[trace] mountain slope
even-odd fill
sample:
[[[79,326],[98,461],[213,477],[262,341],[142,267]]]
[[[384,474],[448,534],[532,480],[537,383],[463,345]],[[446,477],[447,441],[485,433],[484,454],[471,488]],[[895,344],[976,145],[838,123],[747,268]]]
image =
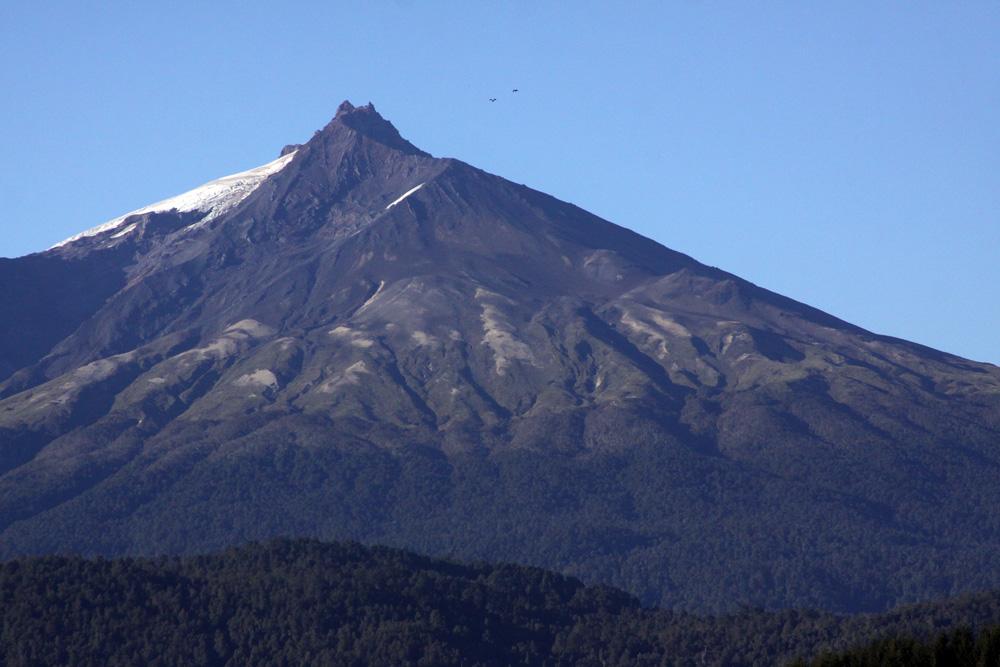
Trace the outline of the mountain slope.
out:
[[[11,291],[1,319],[40,333],[2,349],[0,397],[0,553],[13,554],[72,550],[103,554],[189,551],[278,535],[302,535],[384,542],[431,552],[524,561],[610,582],[667,606],[719,609],[736,602],[862,610],[1000,584],[994,561],[999,543],[1000,369],[870,333],[682,255],[558,200],[453,160],[433,158],[408,142],[371,108],[343,104],[334,120],[218,214],[214,203],[140,212],[47,252],[0,265],[37,291],[91,266],[104,277],[93,296],[56,315]]]

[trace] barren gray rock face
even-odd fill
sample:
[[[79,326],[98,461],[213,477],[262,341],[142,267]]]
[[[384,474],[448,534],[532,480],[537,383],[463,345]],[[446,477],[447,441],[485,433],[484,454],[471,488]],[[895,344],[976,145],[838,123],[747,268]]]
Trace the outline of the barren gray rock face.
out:
[[[680,254],[566,203],[454,160],[434,158],[413,146],[372,108],[344,104],[327,126],[262,172],[223,181],[170,209],[146,211],[44,253],[0,262],[0,555],[72,551],[103,554],[189,552],[279,535],[358,539],[453,555],[537,564],[624,587],[650,602],[691,609],[807,605],[839,610],[880,609],[895,603],[1000,585],[1000,369],[871,333]]]

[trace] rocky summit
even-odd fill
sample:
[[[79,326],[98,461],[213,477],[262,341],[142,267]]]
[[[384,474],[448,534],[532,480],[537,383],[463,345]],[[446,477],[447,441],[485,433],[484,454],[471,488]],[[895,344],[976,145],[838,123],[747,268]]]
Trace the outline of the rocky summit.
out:
[[[1000,369],[865,330],[688,257],[562,201],[449,158],[434,158],[404,139],[373,107],[344,103],[331,122],[305,143],[286,146],[277,160],[110,221],[38,254],[0,261],[0,555],[74,552],[105,555],[196,552],[278,536],[350,539],[413,548],[424,553],[540,565],[627,589],[646,602],[684,609],[809,606],[838,611],[867,610],[1000,585]]]

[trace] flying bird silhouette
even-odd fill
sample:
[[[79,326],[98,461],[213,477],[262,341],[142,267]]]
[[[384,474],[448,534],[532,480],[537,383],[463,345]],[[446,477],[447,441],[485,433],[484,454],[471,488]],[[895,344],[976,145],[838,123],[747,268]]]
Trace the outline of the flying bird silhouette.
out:
[[[516,93],[520,91],[516,88],[511,91],[514,93]]]
[[[489,98],[489,99],[490,102],[494,102],[498,99],[496,98]]]

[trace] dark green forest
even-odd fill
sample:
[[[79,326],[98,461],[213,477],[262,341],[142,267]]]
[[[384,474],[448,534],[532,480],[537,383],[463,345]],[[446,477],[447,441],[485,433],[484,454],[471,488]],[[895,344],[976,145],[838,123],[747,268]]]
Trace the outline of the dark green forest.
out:
[[[919,640],[912,637],[896,637],[880,640],[863,647],[837,654],[825,653],[811,663],[813,667],[877,667],[894,666],[919,667],[961,666],[994,667],[1000,664],[1000,626],[994,626],[975,634],[966,627],[940,634],[932,640]],[[806,662],[798,662],[797,666],[805,667]]]
[[[1000,592],[902,608],[886,614],[843,616],[818,612],[745,610],[737,614],[712,617],[642,607],[634,597],[606,586],[586,586],[576,579],[536,568],[512,565],[460,564],[393,549],[354,544],[286,540],[237,548],[213,555],[176,558],[94,560],[75,557],[47,557],[13,560],[0,564],[0,663],[7,665],[335,664],[340,665],[771,665],[818,658],[818,666],[884,664],[879,656],[935,656],[943,642],[963,656],[995,655],[1000,631],[988,627],[1000,623]],[[882,642],[853,653],[837,654],[868,642]]]
[[[617,434],[620,453],[579,457],[519,449],[481,456],[466,454],[449,457],[437,449],[406,444],[392,450],[349,440],[331,446],[329,424],[304,417],[293,435],[283,432],[288,423],[247,417],[242,426],[252,432],[190,446],[170,446],[173,468],[132,464],[118,479],[102,482],[92,493],[75,496],[79,489],[69,482],[57,489],[68,500],[31,523],[16,511],[24,496],[10,488],[0,489],[0,523],[10,523],[0,539],[0,557],[69,552],[105,556],[208,553],[248,542],[288,536],[379,544],[466,561],[515,562],[563,572],[591,583],[607,583],[637,596],[645,605],[704,613],[729,613],[744,605],[769,609],[816,608],[839,612],[880,612],[905,604],[1000,588],[992,535],[1000,534],[1000,502],[994,498],[996,471],[985,464],[961,494],[878,476],[875,469],[856,468],[848,481],[832,466],[822,470],[829,490],[811,490],[797,481],[802,475],[776,455],[772,472],[763,474],[719,456],[704,456],[675,440],[636,446],[656,433],[635,435],[644,425],[637,417],[633,431]],[[841,490],[846,483],[887,494],[922,494],[952,519],[946,527],[923,511],[904,520],[885,505],[870,505]],[[927,450],[911,461],[921,470],[932,470],[932,453]],[[231,456],[208,455],[229,438]],[[796,453],[787,445],[788,460],[808,461],[806,450]],[[554,436],[550,440],[556,450],[565,443]],[[927,478],[949,479],[943,471]],[[196,425],[183,435],[196,438]]]

